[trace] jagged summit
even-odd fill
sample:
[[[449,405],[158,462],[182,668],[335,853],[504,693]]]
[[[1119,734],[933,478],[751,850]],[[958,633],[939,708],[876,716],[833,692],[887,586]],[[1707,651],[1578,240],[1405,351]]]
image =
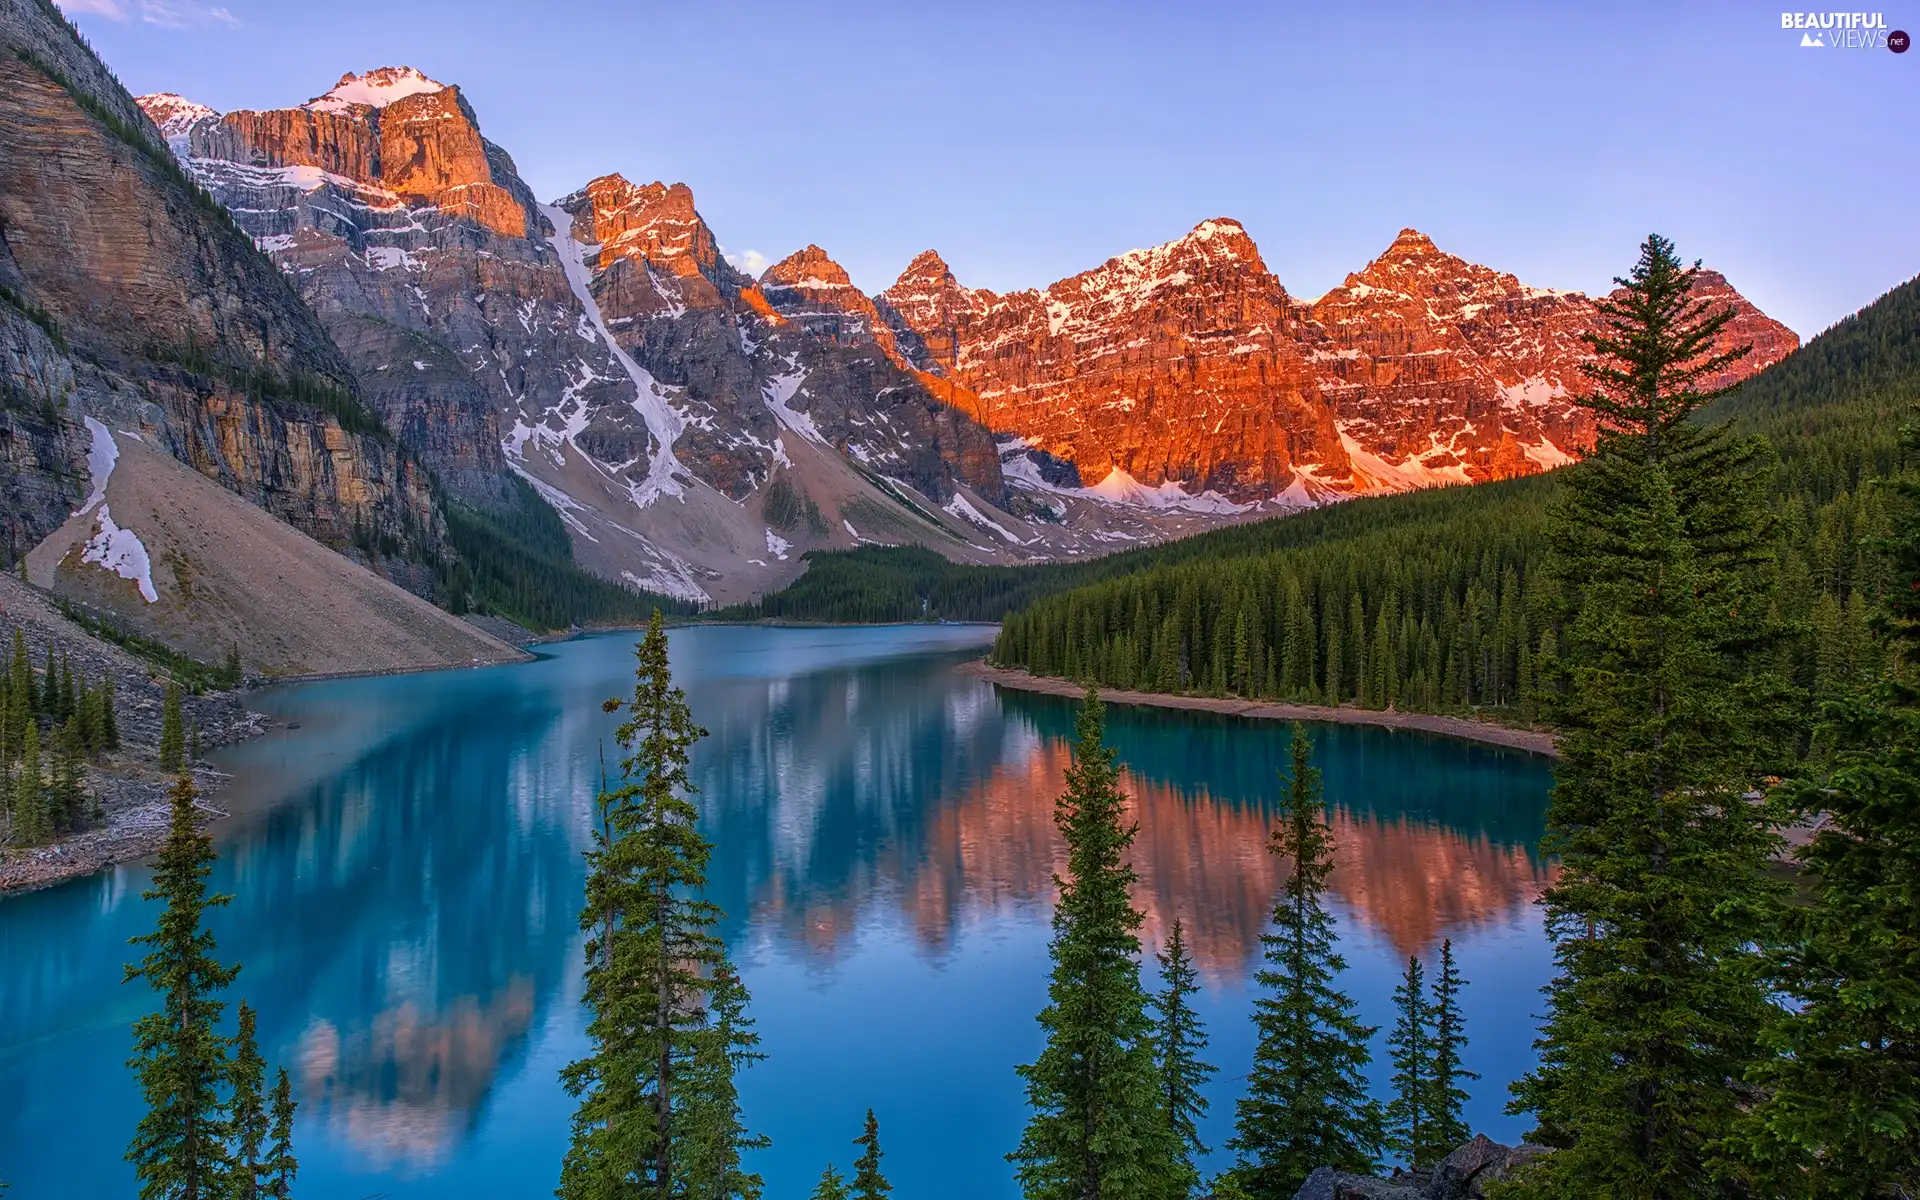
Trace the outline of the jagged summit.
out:
[[[347,73],[326,93],[307,102],[303,107],[312,111],[344,111],[355,105],[381,109],[395,101],[409,96],[446,90],[447,86],[408,66],[389,66],[377,68],[363,74]]]
[[[170,91],[143,95],[135,98],[135,102],[158,128],[176,155],[183,158],[187,155],[191,130],[200,122],[217,120],[221,113]]]
[[[847,288],[853,286],[849,274],[818,245],[810,244],[765,269],[760,280],[763,287],[778,285],[808,288]]]

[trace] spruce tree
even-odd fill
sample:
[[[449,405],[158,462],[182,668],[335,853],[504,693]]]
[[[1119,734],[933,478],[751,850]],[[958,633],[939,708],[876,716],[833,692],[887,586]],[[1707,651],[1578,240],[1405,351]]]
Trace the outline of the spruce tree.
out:
[[[1805,817],[1824,812],[1827,822],[1798,856],[1813,891],[1813,903],[1799,910],[1779,953],[1776,975],[1798,1010],[1777,1030],[1773,1056],[1754,1076],[1767,1098],[1746,1122],[1739,1139],[1761,1194],[1831,1197],[1920,1196],[1920,687],[1920,478],[1910,474],[1892,483],[1892,535],[1880,544],[1890,577],[1881,623],[1900,660],[1872,690],[1825,706],[1821,741],[1833,747],[1830,768],[1791,786],[1791,802]],[[1920,428],[1908,428],[1908,445],[1920,452]]]
[[[1253,1200],[1290,1200],[1308,1173],[1321,1165],[1362,1173],[1372,1168],[1383,1140],[1383,1113],[1369,1096],[1363,1069],[1372,1061],[1368,1043],[1377,1028],[1360,1023],[1351,1000],[1334,985],[1347,963],[1338,952],[1334,920],[1320,899],[1333,865],[1331,832],[1325,820],[1319,771],[1311,765],[1311,747],[1304,726],[1296,723],[1292,730],[1291,773],[1269,850],[1290,861],[1290,873],[1273,913],[1273,930],[1262,937],[1266,965],[1255,977],[1264,994],[1256,1000],[1254,1020],[1259,1037],[1245,1095],[1236,1104],[1236,1132],[1229,1144],[1239,1155],[1232,1182]]]
[[[748,1131],[739,1102],[735,1074],[766,1057],[757,1048],[760,1040],[746,1011],[748,992],[730,963],[723,960],[714,967],[709,986],[709,1020],[698,1037],[681,1087],[682,1101],[674,1131],[685,1195],[693,1200],[755,1200],[765,1187],[761,1175],[743,1170],[743,1153],[771,1145],[769,1138]]]
[[[1387,1041],[1391,1048],[1393,1096],[1386,1108],[1387,1145],[1412,1169],[1423,1169],[1431,1165],[1432,1133],[1428,1107],[1433,1095],[1433,1072],[1432,1015],[1427,1000],[1423,969],[1417,957],[1410,955],[1401,984],[1395,990],[1396,1021]]]
[[[47,789],[42,773],[38,722],[30,720],[26,726],[20,767],[15,780],[12,805],[16,832],[21,841],[30,845],[46,841],[52,833],[47,800]]]
[[[232,982],[238,971],[217,961],[213,936],[204,926],[206,910],[227,904],[232,897],[206,894],[206,884],[215,856],[210,837],[196,827],[194,784],[183,775],[172,789],[169,832],[157,859],[152,885],[141,898],[165,903],[154,932],[129,939],[147,952],[140,962],[126,966],[125,981],[144,980],[156,992],[161,1008],[134,1022],[135,1052],[128,1065],[136,1074],[146,1108],[125,1157],[134,1164],[141,1200],[218,1200],[228,1180],[227,1123],[220,1092],[228,1076],[227,1041],[215,1031],[225,1004],[214,997]]]
[[[182,714],[182,688],[177,678],[169,678],[163,701],[162,725],[158,747],[159,768],[164,771],[177,772],[184,766],[185,742]]]
[[[1019,1068],[1031,1112],[1019,1147],[1008,1156],[1028,1200],[1122,1200],[1166,1194],[1174,1185],[1178,1149],[1162,1117],[1148,999],[1140,981],[1138,929],[1143,919],[1129,895],[1137,876],[1125,858],[1137,828],[1126,822],[1115,751],[1104,745],[1104,705],[1090,684],[1079,712],[1066,789],[1056,802],[1054,816],[1067,850],[1067,874],[1054,877],[1059,898],[1052,918],[1050,1002],[1038,1017],[1047,1041],[1038,1059]]]
[[[855,1174],[852,1184],[852,1200],[885,1200],[893,1188],[881,1171],[882,1151],[880,1145],[877,1121],[873,1110],[868,1108],[862,1135],[853,1141],[863,1149],[854,1164]]]
[[[851,1193],[845,1180],[830,1163],[811,1195],[811,1200],[850,1200]]]
[[[230,1092],[229,1112],[231,1171],[228,1195],[233,1200],[258,1200],[269,1195],[272,1173],[267,1145],[270,1134],[265,1077],[265,1063],[257,1044],[255,1011],[243,1000],[237,1006],[237,1032],[233,1041],[229,1074]]]
[[[709,1138],[719,1125],[736,1148],[755,1141],[739,1130],[730,1074],[751,1052],[750,1027],[744,1020],[745,990],[726,966],[724,946],[713,931],[721,912],[702,896],[711,847],[699,834],[688,769],[690,747],[706,733],[692,721],[682,690],[672,684],[664,624],[657,610],[636,652],[635,689],[629,701],[609,700],[605,708],[628,714],[614,735],[625,753],[619,785],[600,792],[581,926],[588,936],[584,1002],[589,1010],[590,1053],[562,1071],[562,1084],[579,1100],[558,1194],[569,1200],[645,1193],[677,1198],[693,1184],[678,1157],[688,1137]],[[737,1196],[758,1183],[752,1177],[722,1172],[719,1185]]]
[[[1536,1114],[1540,1139],[1560,1149],[1525,1172],[1523,1196],[1699,1196],[1721,1186],[1710,1160],[1744,1105],[1740,1082],[1762,1053],[1757,1042],[1771,1015],[1753,948],[1764,935],[1779,891],[1762,870],[1776,844],[1770,806],[1746,798],[1794,742],[1779,686],[1754,667],[1768,642],[1770,531],[1763,509],[1764,446],[1689,419],[1716,391],[1704,385],[1747,351],[1713,349],[1733,310],[1691,296],[1695,270],[1683,267],[1667,240],[1654,235],[1616,298],[1599,303],[1605,329],[1587,339],[1601,361],[1584,367],[1598,389],[1578,402],[1594,412],[1602,428],[1592,454],[1565,472],[1550,522],[1551,569],[1565,606],[1549,718],[1561,731],[1544,848],[1560,857],[1562,872],[1545,897],[1557,966],[1536,1070],[1514,1086],[1512,1111]]]
[[[1430,1136],[1428,1161],[1435,1162],[1469,1139],[1471,1132],[1463,1116],[1467,1094],[1460,1083],[1480,1078],[1478,1074],[1464,1068],[1461,1055],[1467,1043],[1458,992],[1464,986],[1448,940],[1443,940],[1439,969],[1433,978],[1430,1011],[1432,1018],[1432,1054],[1431,1089],[1426,1111]]]
[[[1184,939],[1183,923],[1177,917],[1170,929],[1165,949],[1158,954],[1162,989],[1153,998],[1156,1015],[1154,1035],[1156,1060],[1160,1083],[1162,1118],[1177,1146],[1176,1182],[1179,1195],[1190,1195],[1201,1182],[1195,1158],[1211,1152],[1200,1140],[1198,1124],[1210,1106],[1200,1090],[1217,1069],[1199,1057],[1209,1044],[1204,1025],[1191,1003],[1200,982]]]
[[[53,786],[50,790],[51,825],[63,832],[76,830],[84,824],[86,815],[85,777],[83,763],[83,737],[76,712],[55,735],[55,769]]]
[[[269,1177],[266,1194],[277,1200],[291,1200],[292,1183],[298,1172],[298,1163],[292,1149],[292,1127],[297,1103],[293,1100],[288,1072],[282,1067],[278,1072],[271,1100],[270,1139],[266,1162]]]
[[[52,720],[58,719],[61,695],[58,670],[53,644],[49,642],[47,646],[40,690],[36,705],[36,713]]]

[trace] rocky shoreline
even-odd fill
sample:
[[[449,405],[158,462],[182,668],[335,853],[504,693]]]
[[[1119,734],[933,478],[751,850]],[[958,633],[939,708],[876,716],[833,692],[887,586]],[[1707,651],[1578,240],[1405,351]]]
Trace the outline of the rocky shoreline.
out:
[[[1513,728],[1475,719],[1342,706],[1338,707],[1144,692],[1101,687],[1100,696],[1107,703],[1210,712],[1255,719],[1322,722],[1421,731],[1551,757],[1558,754],[1552,734],[1544,731]],[[1083,693],[1083,686],[1064,679],[1032,675],[1029,671],[995,667],[980,659],[960,665],[961,673],[1020,690],[1076,698]]]

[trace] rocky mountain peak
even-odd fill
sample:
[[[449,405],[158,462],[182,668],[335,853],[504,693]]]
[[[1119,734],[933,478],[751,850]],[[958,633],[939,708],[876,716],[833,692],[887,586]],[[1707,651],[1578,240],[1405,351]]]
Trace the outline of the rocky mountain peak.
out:
[[[799,287],[803,289],[822,288],[851,288],[852,284],[849,274],[819,246],[810,244],[805,248],[790,255],[767,269],[760,278],[763,289],[773,286]]]
[[[189,149],[191,131],[198,123],[217,121],[221,114],[215,110],[174,93],[164,92],[144,95],[135,98],[135,102],[158,128],[176,155],[182,158],[186,157]]]
[[[364,74],[347,73],[326,93],[307,102],[303,107],[311,111],[345,111],[356,105],[382,109],[395,101],[411,96],[445,91],[448,86],[432,79],[416,69],[408,66],[377,68]]]
[[[577,200],[562,205],[590,218],[591,240],[601,247],[599,265],[603,269],[618,258],[634,259],[677,276],[705,275],[711,277],[719,272],[721,261],[716,240],[697,211],[691,189],[683,183],[654,182],[637,186],[616,172],[591,180]]]

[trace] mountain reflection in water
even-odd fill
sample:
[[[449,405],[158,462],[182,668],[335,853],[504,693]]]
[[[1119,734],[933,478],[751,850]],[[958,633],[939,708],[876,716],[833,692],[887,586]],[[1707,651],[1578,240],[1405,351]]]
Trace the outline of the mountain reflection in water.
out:
[[[300,726],[224,752],[219,765],[235,774],[211,886],[236,898],[211,918],[222,958],[245,964],[232,993],[259,1009],[263,1052],[296,1080],[303,1194],[435,1197],[550,1193],[573,1109],[556,1072],[583,1049],[578,910],[593,799],[614,722],[598,703],[630,686],[630,637],[609,635],[562,645],[524,666],[303,685],[256,694],[255,704]],[[1071,702],[996,689],[951,669],[992,635],[980,629],[790,630],[703,627],[673,634],[673,661],[696,718],[711,731],[694,756],[704,832],[717,843],[708,886],[752,992],[768,1061],[742,1079],[749,1118],[775,1142],[754,1161],[774,1195],[810,1187],[871,1104],[881,1111],[895,1183],[926,1198],[1015,1195],[1004,1160],[1023,1118],[1013,1065],[1032,1055],[1045,984],[1047,920],[1062,849],[1051,816],[1069,758]],[[1472,1101],[1475,1124],[1501,1134],[1500,1091],[1526,1052],[1532,992],[1548,969],[1533,902],[1548,875],[1536,853],[1547,772],[1525,756],[1388,730],[1314,727],[1340,858],[1332,883],[1363,1016],[1382,1020],[1396,962],[1454,936],[1470,971],[1471,1064],[1495,1081]],[[129,938],[153,925],[140,864],[0,904],[0,1165],[21,1196],[128,1194],[132,1177],[121,1157],[139,1109],[126,1061],[129,1025],[152,997],[119,981]],[[1229,1121],[1247,1043],[1247,979],[1285,864],[1266,851],[1290,730],[1196,713],[1110,708],[1108,725],[1140,832],[1133,852],[1150,941],[1181,917],[1204,970],[1217,1062],[1213,1121]],[[91,1098],[91,1119],[76,1122],[61,1098]]]

